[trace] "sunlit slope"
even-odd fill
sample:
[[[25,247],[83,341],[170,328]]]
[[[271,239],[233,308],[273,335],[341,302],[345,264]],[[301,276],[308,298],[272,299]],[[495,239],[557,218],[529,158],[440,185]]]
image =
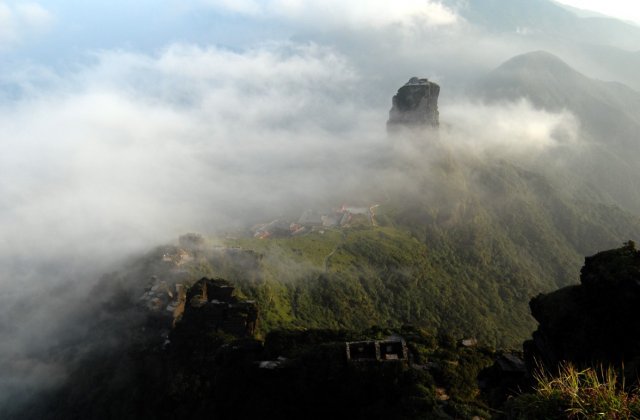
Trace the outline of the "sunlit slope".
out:
[[[514,345],[528,335],[534,326],[528,307],[528,300],[538,293],[576,282],[583,256],[633,238],[640,238],[640,219],[618,208],[580,200],[555,190],[544,177],[506,163],[472,167],[453,177],[468,177],[467,182],[454,184],[466,186],[452,190],[446,179],[442,179],[440,193],[430,186],[429,198],[396,196],[379,207],[377,221],[380,226],[361,225],[310,233],[304,236],[269,239],[243,238],[227,239],[225,245],[234,251],[213,251],[199,263],[193,275],[214,275],[226,278],[237,284],[245,295],[257,300],[261,313],[261,330],[266,331],[280,327],[300,327],[361,328],[372,325],[397,325],[408,323],[445,329],[457,336],[473,335],[496,345]]]

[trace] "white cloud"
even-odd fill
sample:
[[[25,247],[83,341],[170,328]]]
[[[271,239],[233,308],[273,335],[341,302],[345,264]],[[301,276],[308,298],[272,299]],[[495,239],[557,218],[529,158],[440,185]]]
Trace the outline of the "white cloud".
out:
[[[40,30],[47,29],[52,24],[53,20],[52,14],[38,3],[20,3],[15,6],[16,15],[23,22],[25,26],[31,30]]]
[[[640,24],[640,5],[636,2],[625,0],[556,0],[562,3],[581,9],[594,11],[606,15],[621,19],[635,22],[636,24]]]
[[[436,26],[454,24],[458,18],[454,12],[437,1],[421,0],[403,0],[392,2],[384,0],[358,0],[352,1],[330,0],[268,0],[259,2],[251,0],[234,1],[224,0],[202,0],[203,2],[220,10],[236,13],[267,17],[278,16],[316,26],[332,27],[345,25],[359,27],[364,26],[377,28],[397,24],[401,24],[410,26],[421,25]]]
[[[260,14],[264,11],[263,6],[259,2],[252,0],[204,0],[206,4],[212,5],[220,9],[235,13],[254,15]]]
[[[444,143],[452,143],[460,150],[486,157],[526,159],[539,157],[541,153],[559,146],[576,145],[580,135],[580,123],[572,113],[566,110],[556,113],[534,107],[528,100],[520,99],[519,101],[488,105],[483,103],[457,102],[441,108],[444,122],[443,133]]]
[[[14,42],[17,36],[15,27],[15,18],[12,10],[4,3],[0,3],[0,49],[9,44]]]
[[[360,146],[369,136],[354,136],[370,131],[371,115],[358,109],[348,98],[356,76],[345,60],[330,50],[311,45],[299,47],[273,46],[243,53],[176,45],[157,57],[114,52],[98,56],[99,62],[55,89],[6,107],[0,115],[0,180],[0,194],[12,205],[0,209],[0,229],[13,239],[10,252],[32,252],[35,246],[43,254],[64,251],[72,254],[118,241],[148,244],[191,229],[216,228],[233,221],[239,211],[250,212],[259,208],[267,213],[289,197],[310,200],[315,195],[327,195],[348,171],[335,170],[367,149]]]
[[[380,157],[389,145],[384,126],[389,107],[375,108],[358,96],[371,87],[343,56],[319,45],[272,44],[242,52],[175,44],[156,56],[113,51],[97,54],[95,63],[65,80],[53,79],[54,87],[0,107],[0,195],[5,205],[0,204],[0,229],[11,242],[0,242],[0,255],[52,255],[113,254],[112,243],[122,244],[115,252],[125,254],[190,230],[214,230],[242,222],[248,217],[265,217],[282,211],[282,203],[330,202],[341,194],[356,190],[375,168],[369,168],[371,161]],[[577,124],[569,113],[551,114],[523,102],[502,106],[486,106],[454,103],[442,107],[444,136],[452,137],[449,143],[467,150],[498,150],[532,154],[574,138]]]
[[[52,24],[54,19],[52,14],[38,3],[16,3],[0,2],[0,50],[8,48],[26,37],[46,31]]]

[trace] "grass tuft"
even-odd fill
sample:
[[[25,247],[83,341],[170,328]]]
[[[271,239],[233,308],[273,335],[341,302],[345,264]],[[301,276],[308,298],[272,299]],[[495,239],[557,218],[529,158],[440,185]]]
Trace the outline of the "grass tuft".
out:
[[[588,368],[581,371],[571,364],[560,365],[558,375],[552,375],[542,369],[538,369],[534,375],[536,385],[535,394],[523,394],[512,400],[507,404],[508,417],[514,419],[536,419],[540,418],[553,419],[640,419],[640,394],[637,389],[626,391],[624,381],[619,381],[616,371],[612,368]]]

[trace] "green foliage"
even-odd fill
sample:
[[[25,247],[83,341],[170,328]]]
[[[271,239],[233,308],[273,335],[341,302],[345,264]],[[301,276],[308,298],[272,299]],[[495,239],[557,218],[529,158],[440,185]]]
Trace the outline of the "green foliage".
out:
[[[383,192],[387,199],[376,208],[377,227],[361,223],[349,228],[332,228],[299,236],[259,239],[238,233],[235,239],[217,240],[220,249],[204,244],[191,252],[193,259],[177,267],[163,261],[162,253],[175,254],[180,248],[175,246],[161,247],[133,262],[126,275],[129,284],[138,284],[140,294],[145,280],[154,275],[163,281],[189,283],[204,276],[225,278],[233,282],[241,295],[256,301],[260,309],[258,328],[261,337],[275,329],[298,328],[365,329],[373,325],[399,326],[403,324],[446,330],[456,338],[475,337],[493,347],[511,347],[519,345],[536,326],[527,306],[532,296],[575,283],[583,256],[640,236],[640,222],[638,218],[610,205],[597,204],[596,197],[574,196],[553,187],[545,177],[504,162],[481,162],[449,158],[430,165],[405,168],[411,183]]]
[[[617,208],[579,199],[556,189],[542,176],[504,162],[457,162],[452,159],[446,165],[406,169],[413,186],[425,194],[399,189],[387,192],[388,200],[376,209],[379,226],[359,225],[353,228],[331,229],[295,237],[270,239],[240,238],[226,241],[226,245],[241,250],[240,255],[211,256],[210,264],[216,275],[233,281],[247,297],[257,300],[260,309],[260,328],[263,333],[279,328],[332,328],[363,329],[375,324],[397,326],[407,323],[446,330],[456,337],[473,336],[494,347],[511,347],[519,345],[535,327],[528,305],[530,297],[575,283],[583,256],[640,235],[640,220]],[[254,255],[254,263],[247,264],[248,255]]]
[[[525,337],[533,327],[525,302],[529,294],[517,289],[518,281],[497,288],[492,278],[496,265],[480,270],[464,267],[466,261],[444,247],[433,247],[415,237],[408,231],[393,227],[364,227],[356,230],[328,231],[323,234],[315,233],[302,237],[269,240],[245,239],[231,241],[227,244],[256,253],[255,269],[241,271],[242,258],[227,255],[212,257],[211,264],[217,276],[227,278],[234,282],[246,296],[257,301],[260,308],[260,329],[266,333],[275,328],[364,328],[376,324],[393,326],[408,323],[447,330],[457,338],[475,336],[492,345],[512,345]]]

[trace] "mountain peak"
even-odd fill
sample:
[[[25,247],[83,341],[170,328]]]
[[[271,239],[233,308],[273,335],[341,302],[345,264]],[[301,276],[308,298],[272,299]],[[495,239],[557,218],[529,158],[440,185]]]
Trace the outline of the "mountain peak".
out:
[[[504,63],[495,71],[505,70],[524,69],[531,71],[542,71],[546,73],[561,74],[561,73],[578,75],[579,73],[557,56],[544,50],[538,50],[515,56]]]
[[[399,127],[417,127],[421,128],[428,127],[436,128],[439,124],[438,99],[440,88],[437,84],[432,82],[425,78],[412,77],[405,85],[398,89],[397,94],[392,97],[392,108],[390,111],[387,126],[389,130],[393,130]]]
[[[592,90],[593,81],[574,69],[558,57],[548,52],[539,50],[519,55],[508,60],[487,75],[478,86],[479,94],[486,99],[492,101],[499,100],[516,100],[523,97],[529,99],[534,105],[551,110],[557,110],[565,108],[576,110],[571,105],[576,94],[588,90]]]

